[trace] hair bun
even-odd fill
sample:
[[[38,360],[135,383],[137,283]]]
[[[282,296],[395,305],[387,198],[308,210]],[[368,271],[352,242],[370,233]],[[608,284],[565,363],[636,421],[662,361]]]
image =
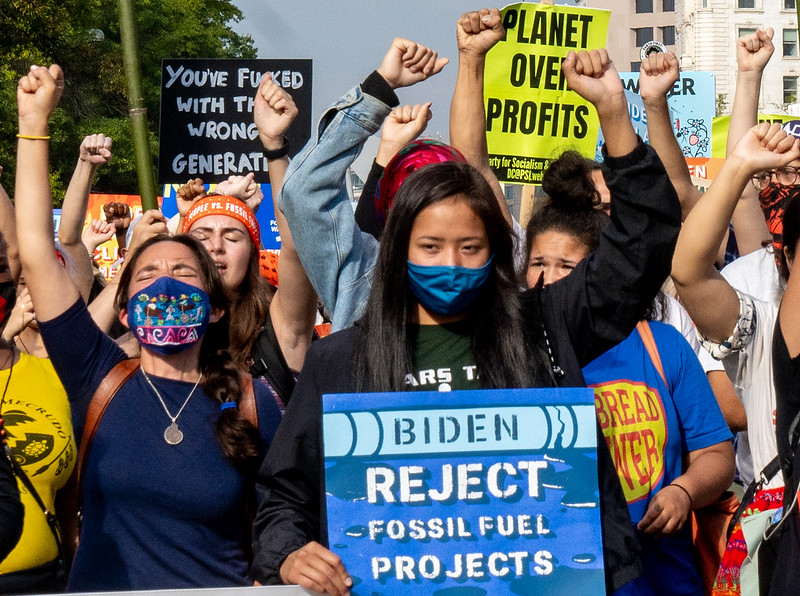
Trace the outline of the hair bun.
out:
[[[569,212],[579,212],[591,210],[600,202],[599,196],[592,178],[592,172],[599,168],[597,163],[584,157],[572,150],[568,150],[550,162],[543,175],[542,182],[542,188],[549,197],[553,208]]]

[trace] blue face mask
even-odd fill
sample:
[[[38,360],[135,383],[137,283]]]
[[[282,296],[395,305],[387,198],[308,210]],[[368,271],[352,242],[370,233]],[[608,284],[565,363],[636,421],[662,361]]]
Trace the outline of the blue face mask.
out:
[[[422,306],[431,312],[442,315],[453,315],[464,311],[475,299],[489,276],[494,255],[493,254],[484,266],[477,268],[471,268],[456,266],[424,266],[407,261],[407,268],[411,290]]]
[[[199,288],[170,277],[161,277],[129,298],[127,308],[127,319],[130,329],[141,344],[148,349],[159,354],[168,355],[184,351],[199,341],[207,330],[210,314],[210,301],[206,292]]]

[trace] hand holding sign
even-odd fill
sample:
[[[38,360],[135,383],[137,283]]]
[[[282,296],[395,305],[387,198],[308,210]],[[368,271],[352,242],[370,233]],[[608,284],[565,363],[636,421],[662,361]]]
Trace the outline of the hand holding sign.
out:
[[[57,105],[64,90],[64,73],[58,65],[52,65],[48,68],[33,65],[29,72],[19,80],[17,91],[18,111],[20,126],[20,134],[26,135],[39,135],[46,134],[47,120]]]
[[[459,54],[473,54],[481,57],[506,35],[498,8],[494,8],[464,13],[458,21],[456,35]]]
[[[254,121],[258,129],[260,139],[265,148],[271,150],[280,149],[283,145],[285,134],[298,114],[298,110],[290,94],[272,80],[271,76],[268,72],[263,77],[255,97],[254,112]]]
[[[438,53],[427,47],[412,41],[396,37],[377,71],[393,89],[409,86],[426,79],[440,72],[449,61],[447,58],[438,58]]]
[[[385,166],[397,152],[424,132],[433,114],[430,110],[431,102],[425,104],[407,105],[400,106],[394,109],[383,123],[380,147],[376,159],[379,165]]]
[[[771,123],[764,122],[750,129],[736,145],[732,157],[740,162],[746,171],[752,174],[763,171],[779,168],[800,157],[800,141],[781,128],[781,123]]]
[[[112,138],[101,134],[93,134],[85,137],[82,142],[80,148],[79,159],[90,164],[95,167],[109,163],[112,158],[111,145],[112,147]]]
[[[323,594],[334,596],[343,596],[348,593],[353,583],[340,558],[322,545],[316,542],[311,542],[292,553],[285,559],[280,568],[280,577],[284,584],[296,584]]]
[[[770,59],[774,51],[774,46],[772,42],[774,31],[770,26],[765,29],[759,29],[754,33],[743,36],[737,41],[737,57],[739,72],[743,72],[748,71],[760,74]]]
[[[643,101],[656,100],[665,100],[666,96],[680,76],[678,61],[674,53],[653,52],[641,62],[639,81],[639,90]]]

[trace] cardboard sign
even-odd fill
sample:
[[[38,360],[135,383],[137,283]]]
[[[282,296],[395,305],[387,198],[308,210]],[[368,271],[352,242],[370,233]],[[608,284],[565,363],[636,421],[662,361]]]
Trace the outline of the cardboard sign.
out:
[[[171,59],[162,61],[162,87],[160,117],[159,184],[185,183],[188,179],[199,177],[206,183],[222,181],[232,175],[267,172],[267,164],[253,119],[254,98],[263,75],[270,72],[273,80],[291,94],[299,112],[287,135],[290,145],[290,155],[297,153],[310,138],[312,60]]]
[[[486,126],[490,165],[500,181],[514,183],[539,184],[547,161],[570,147],[589,157],[594,155],[599,124],[594,107],[568,88],[561,67],[562,59],[571,51],[605,47],[610,11],[552,5],[524,3],[503,8],[502,14],[506,35],[486,56],[484,97],[487,121]]]
[[[83,229],[89,226],[93,219],[105,220],[103,205],[114,202],[130,205],[132,216],[131,221],[142,213],[141,196],[136,195],[99,194],[91,193],[89,197]],[[97,247],[93,258],[105,278],[110,281],[117,273],[123,264],[120,255],[116,237],[112,235],[111,239]],[[162,198],[157,196],[158,203],[161,204]]]
[[[323,426],[328,530],[330,549],[341,557],[354,581],[353,595],[450,593],[448,589],[475,590],[489,594],[605,594],[597,473],[597,434],[592,390],[583,388],[333,395],[323,395]]]

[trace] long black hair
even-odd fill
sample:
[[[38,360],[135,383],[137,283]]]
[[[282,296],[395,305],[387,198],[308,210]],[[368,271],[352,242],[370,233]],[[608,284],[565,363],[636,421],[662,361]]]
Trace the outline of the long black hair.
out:
[[[227,326],[221,322],[210,324],[202,340],[199,363],[203,376],[202,386],[206,394],[220,403],[231,402],[239,403],[242,396],[239,369],[227,349],[229,343]],[[189,248],[195,254],[211,307],[225,310],[229,309],[230,301],[217,268],[208,253],[199,241],[192,236],[184,234],[173,236],[162,234],[148,239],[129,257],[128,262],[121,275],[116,297],[116,306],[119,311],[127,307],[130,287],[136,264],[146,249],[161,242],[177,242]],[[245,473],[253,473],[258,456],[258,430],[242,416],[238,407],[222,409],[215,427],[215,435],[226,458]]]
[[[413,342],[408,327],[416,305],[408,280],[407,263],[410,234],[416,217],[426,208],[441,201],[452,199],[465,202],[484,224],[494,258],[490,275],[478,296],[468,308],[466,320],[469,326],[471,346],[478,369],[481,385],[488,388],[532,386],[533,377],[526,353],[520,306],[520,294],[514,271],[511,232],[490,186],[479,172],[468,164],[449,162],[423,167],[409,176],[396,195],[382,238],[374,281],[364,316],[358,323],[355,375],[356,388],[361,391],[401,391],[405,389],[405,377],[414,367]]]
[[[797,244],[800,239],[800,194],[797,194],[789,200],[783,213],[782,226],[782,233],[783,247],[787,255],[780,254],[780,272],[785,281],[789,279],[789,270],[787,260],[787,256],[794,261],[797,257],[796,250]]]

